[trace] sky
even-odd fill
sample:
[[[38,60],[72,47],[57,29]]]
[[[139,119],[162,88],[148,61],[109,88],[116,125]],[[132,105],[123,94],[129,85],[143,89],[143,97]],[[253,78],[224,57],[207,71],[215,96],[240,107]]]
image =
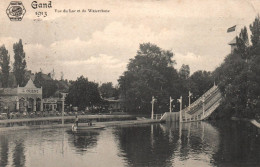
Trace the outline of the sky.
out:
[[[22,1],[26,11],[22,21],[10,21],[6,13],[10,0],[1,0],[0,5],[0,45],[5,45],[9,52],[13,64],[13,44],[22,39],[26,55],[27,69],[37,72],[42,71],[49,74],[54,68],[55,74],[55,78],[59,79],[62,72],[65,79],[75,80],[82,75],[93,81],[101,83],[112,82],[116,86],[117,80],[125,71],[130,59],[134,58],[139,47],[139,43],[150,42],[166,50],[171,50],[174,54],[173,58],[177,63],[174,67],[178,69],[184,64],[188,64],[192,73],[198,70],[203,70],[212,71],[223,62],[225,56],[230,53],[230,47],[228,44],[239,32],[242,27],[251,24],[260,10],[260,0],[254,0],[153,0],[115,0],[111,1],[107,0],[79,0],[75,1],[61,0],[51,0],[52,8],[42,8],[34,9],[30,6],[33,0]],[[110,11],[96,13],[88,12],[89,9],[101,9]],[[231,33],[227,33],[227,29],[237,24],[237,31]],[[58,10],[80,10],[81,12],[65,13],[63,12],[54,12]],[[37,17],[35,12],[47,12],[47,17]],[[49,2],[45,0],[39,0],[38,3]],[[87,12],[82,12],[84,8]]]

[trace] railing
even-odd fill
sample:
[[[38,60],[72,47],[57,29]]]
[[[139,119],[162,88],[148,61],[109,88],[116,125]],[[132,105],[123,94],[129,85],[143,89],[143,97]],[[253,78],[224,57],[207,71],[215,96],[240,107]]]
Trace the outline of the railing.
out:
[[[206,101],[205,99],[204,105],[205,103],[204,107],[206,111],[210,106],[211,105],[217,100],[220,98],[221,98],[221,96],[220,92],[213,92],[215,93],[211,95],[213,96],[208,97]],[[203,106],[202,107],[203,103],[201,102],[200,104],[187,112],[188,113],[192,115],[193,114],[200,110]]]
[[[198,105],[200,103],[202,103],[203,97],[204,96],[205,97],[205,101],[206,101],[208,97],[211,97],[207,95],[209,95],[215,91],[217,92],[218,91],[218,87],[215,85],[207,91],[199,98],[190,105],[190,107],[187,107],[181,111],[184,112],[182,113],[187,112]]]
[[[210,116],[220,104],[221,98],[219,98],[215,103],[211,105],[209,109],[205,111],[204,116],[203,114],[201,120],[203,120]]]
[[[160,120],[163,116],[165,114],[154,114],[154,117],[152,117],[156,120]]]
[[[208,91],[193,103],[192,103],[191,107],[188,107],[183,110],[182,111],[182,120],[183,122],[198,121],[205,119],[214,112],[217,107],[219,106],[221,98],[222,97],[220,92],[217,86],[213,86],[212,88],[208,90]],[[203,104],[202,100],[203,96],[205,97],[204,102],[204,116],[203,113]]]
[[[161,116],[160,120],[162,120],[165,116],[166,118],[167,113],[166,112]]]

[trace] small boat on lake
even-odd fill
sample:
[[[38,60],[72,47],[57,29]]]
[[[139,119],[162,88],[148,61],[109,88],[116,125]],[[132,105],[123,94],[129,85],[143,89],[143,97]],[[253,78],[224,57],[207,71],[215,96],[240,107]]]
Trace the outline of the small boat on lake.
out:
[[[91,125],[83,126],[76,126],[74,123],[72,126],[72,131],[75,132],[83,131],[96,130],[100,130],[106,128],[103,126],[98,126],[94,125],[90,126]]]

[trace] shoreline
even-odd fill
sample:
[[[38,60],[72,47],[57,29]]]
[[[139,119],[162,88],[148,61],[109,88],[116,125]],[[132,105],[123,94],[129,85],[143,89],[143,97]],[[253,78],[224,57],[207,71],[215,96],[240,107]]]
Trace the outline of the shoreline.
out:
[[[131,125],[148,124],[156,123],[160,123],[163,121],[157,120],[146,119],[142,120],[132,120],[120,121],[116,121],[98,122],[93,123],[96,125],[101,125],[107,127],[114,126]],[[65,125],[59,124],[53,124],[51,125],[36,125],[24,126],[6,127],[0,128],[0,131],[17,130],[22,130],[39,129],[44,129],[61,128],[67,128],[71,129],[72,124],[63,124]],[[80,123],[80,125],[88,125],[88,123]]]
[[[241,118],[235,117],[231,117],[231,120],[236,121],[245,121],[249,122],[253,125],[258,128],[260,128],[260,124],[257,120],[256,122],[256,119]]]
[[[12,119],[8,119],[0,120],[0,124],[11,123],[29,122],[40,121],[49,121],[62,120],[62,116],[54,116],[52,117],[46,117],[28,118]],[[78,118],[81,119],[110,119],[115,118],[113,119],[120,118],[135,118],[135,116],[133,115],[78,115]],[[64,120],[68,120],[75,119],[75,116],[64,116]]]

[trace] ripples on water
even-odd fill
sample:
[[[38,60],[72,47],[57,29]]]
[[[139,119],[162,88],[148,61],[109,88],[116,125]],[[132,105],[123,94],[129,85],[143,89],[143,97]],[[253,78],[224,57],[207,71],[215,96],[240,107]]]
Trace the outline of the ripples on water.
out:
[[[110,127],[103,130],[86,132],[74,135],[71,131],[64,129],[18,130],[20,131],[0,132],[0,167],[5,166],[10,166],[21,167],[25,166],[32,167],[49,167],[53,166],[57,167],[84,166],[111,166],[115,167],[128,166],[159,166],[157,167],[169,166],[260,166],[260,130],[246,123],[232,122],[214,122],[212,123],[200,122],[180,124],[176,123],[168,124],[160,124],[133,126],[126,126]]]

